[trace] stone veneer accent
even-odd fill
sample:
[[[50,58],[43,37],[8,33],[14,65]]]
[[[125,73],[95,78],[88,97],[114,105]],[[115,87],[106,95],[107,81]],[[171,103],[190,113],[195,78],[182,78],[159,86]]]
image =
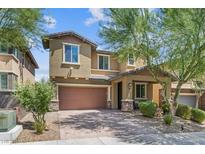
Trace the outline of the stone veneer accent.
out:
[[[59,101],[55,100],[52,100],[50,104],[50,109],[53,111],[59,111]]]
[[[133,102],[135,101],[132,99],[125,99],[120,101],[122,101],[121,107],[121,111],[128,112],[135,110],[134,109]]]
[[[111,100],[107,100],[107,109],[112,109],[112,101]]]

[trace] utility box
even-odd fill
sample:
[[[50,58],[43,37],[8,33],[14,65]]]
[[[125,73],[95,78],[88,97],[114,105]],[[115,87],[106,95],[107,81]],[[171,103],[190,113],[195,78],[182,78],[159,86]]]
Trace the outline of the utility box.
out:
[[[0,132],[6,132],[10,130],[16,126],[16,112],[11,110],[0,110]]]

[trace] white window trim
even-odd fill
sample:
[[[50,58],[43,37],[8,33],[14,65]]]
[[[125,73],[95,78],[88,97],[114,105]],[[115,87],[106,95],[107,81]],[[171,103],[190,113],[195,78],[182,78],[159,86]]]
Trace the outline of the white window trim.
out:
[[[127,65],[130,66],[135,66],[135,58],[133,54],[133,57],[134,63],[132,64],[129,63],[129,57],[130,53],[128,56],[128,60]]]
[[[147,83],[143,82],[135,82],[135,88],[134,86],[135,90],[135,99],[137,99],[146,100],[147,98]],[[137,97],[136,96],[136,85],[145,85],[145,98]]]
[[[1,84],[1,75],[0,78],[0,90],[3,91],[11,90],[8,88],[9,86],[8,73],[4,72],[0,72],[2,74],[6,74],[7,77],[6,78],[7,82],[6,80],[7,84],[7,88],[6,89],[2,89]]]
[[[110,55],[102,54],[97,54],[97,64],[98,68],[97,66],[98,70],[110,70]],[[100,69],[99,64],[99,56],[103,56],[108,57],[108,69]]]
[[[63,43],[63,62],[64,64],[68,64],[79,65],[80,63],[80,55],[79,57],[80,51],[80,45],[79,44],[67,43]],[[65,45],[77,46],[78,48],[78,62],[77,63],[73,62],[68,62],[65,61]],[[71,53],[71,61],[72,61],[72,51]]]

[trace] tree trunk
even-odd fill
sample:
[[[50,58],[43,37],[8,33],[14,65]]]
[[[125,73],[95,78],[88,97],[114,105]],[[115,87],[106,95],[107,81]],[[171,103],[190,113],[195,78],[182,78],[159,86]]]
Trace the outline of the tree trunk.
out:
[[[183,84],[183,82],[178,82],[175,92],[174,99],[173,97],[173,102],[170,102],[170,106],[172,115],[174,116],[176,114],[177,104],[177,99],[179,95],[181,88],[181,87]]]
[[[203,95],[204,93],[205,92],[201,91],[197,94],[197,98],[195,108],[199,108],[199,105],[200,99]]]
[[[196,99],[196,103],[195,108],[198,108],[199,105],[200,95],[201,94],[197,94]]]
[[[168,102],[169,102],[167,95],[167,85],[168,84],[164,83],[160,85],[162,85],[162,93],[163,101]]]
[[[174,98],[173,99],[173,103],[177,103],[177,99],[179,95],[181,88],[181,86],[184,84],[182,82],[178,82],[175,92]]]

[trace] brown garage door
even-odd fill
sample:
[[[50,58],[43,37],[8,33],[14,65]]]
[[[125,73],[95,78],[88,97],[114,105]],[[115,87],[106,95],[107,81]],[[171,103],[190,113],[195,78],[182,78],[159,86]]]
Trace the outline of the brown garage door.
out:
[[[106,108],[107,89],[105,88],[90,88],[68,87],[59,87],[59,106],[60,110],[65,110],[69,109],[73,110],[82,109],[101,109]]]

